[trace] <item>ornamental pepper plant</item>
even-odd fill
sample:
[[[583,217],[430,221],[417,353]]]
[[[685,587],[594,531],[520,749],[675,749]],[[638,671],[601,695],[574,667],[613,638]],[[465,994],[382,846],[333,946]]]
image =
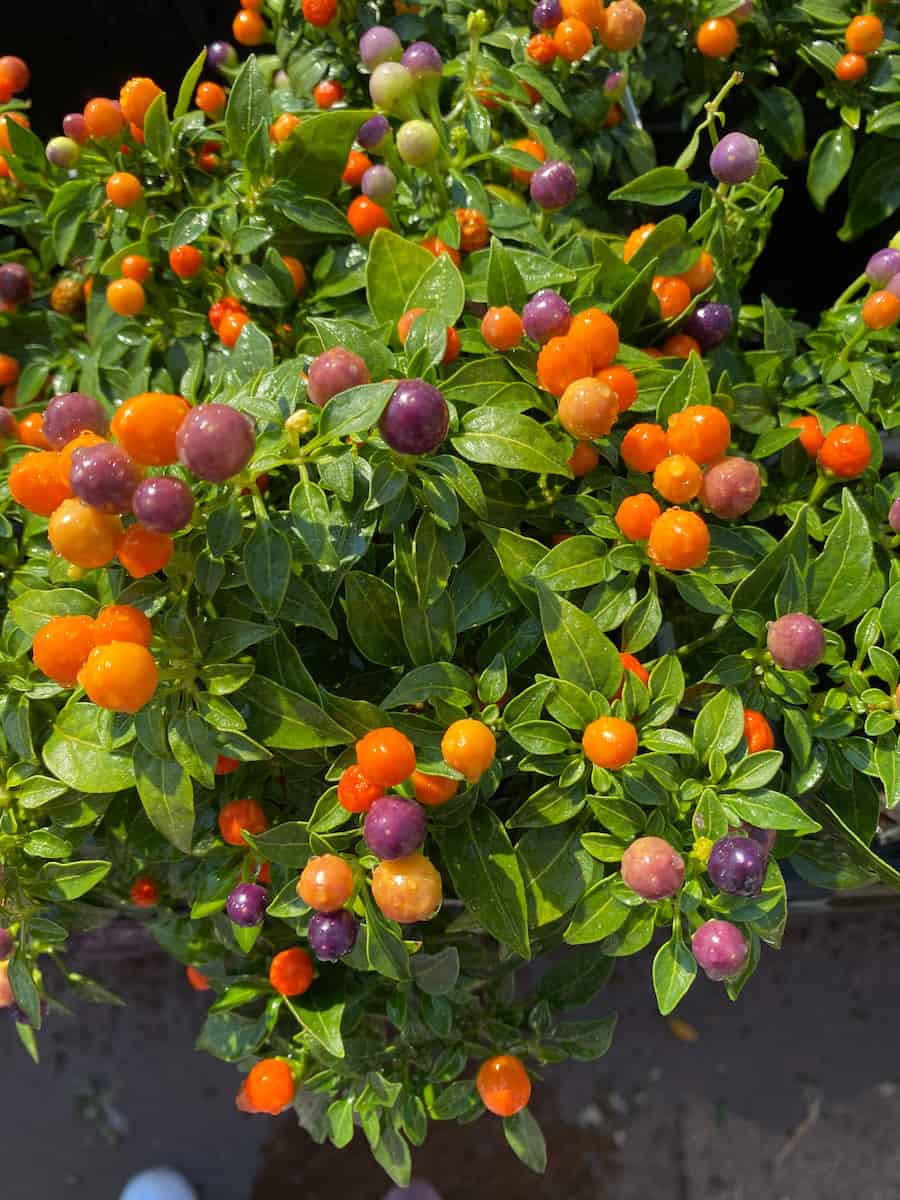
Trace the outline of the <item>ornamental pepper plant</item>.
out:
[[[581,1016],[622,956],[644,953],[661,1013],[671,1014],[691,986],[723,987],[734,1000],[778,949],[789,913],[785,874],[831,889],[900,878],[871,848],[881,809],[900,803],[900,455],[898,445],[900,250],[887,243],[814,315],[794,296],[754,292],[753,271],[780,211],[787,160],[805,153],[795,91],[806,86],[810,121],[836,110],[809,160],[812,201],[822,204],[851,170],[845,239],[889,216],[898,189],[871,185],[872,163],[891,165],[892,10],[875,17],[836,3],[753,6],[547,0],[492,12],[457,3],[358,8],[328,0],[265,0],[237,11],[233,38],[202,51],[172,96],[146,76],[63,117],[59,132],[29,128],[27,64],[0,56],[0,582],[0,1003],[35,1059],[43,1022],[59,1019],[65,989],[95,1002],[116,998],[66,964],[69,941],[122,915],[141,921],[210,1002],[198,1046],[235,1065],[236,1105],[249,1114],[294,1110],[311,1137],[342,1147],[359,1135],[401,1185],[432,1121],[500,1116],[513,1152],[539,1172],[547,1152],[529,1103],[548,1065],[605,1053],[615,1015]],[[654,110],[680,109],[679,145],[652,136]],[[859,65],[810,83],[844,46]]]

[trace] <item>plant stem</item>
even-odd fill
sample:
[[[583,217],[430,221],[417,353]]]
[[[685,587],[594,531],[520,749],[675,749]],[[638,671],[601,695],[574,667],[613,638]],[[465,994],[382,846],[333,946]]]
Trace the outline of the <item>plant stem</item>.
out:
[[[834,481],[833,478],[820,472],[808,499],[808,505],[815,506],[822,499],[831,487]]]
[[[682,646],[677,651],[678,657],[684,657],[706,644],[715,638],[720,630],[725,627],[730,619],[730,614],[723,614],[717,617],[711,629],[705,634]]]
[[[722,103],[733,88],[743,82],[743,73],[735,70],[714,98],[704,106],[707,114],[704,123],[709,132],[713,147],[717,144],[719,139],[715,120]]]
[[[861,340],[867,336],[868,328],[861,321],[859,328],[855,331],[838,356],[838,362],[848,362],[854,349]]]
[[[830,311],[834,311],[850,301],[868,282],[866,275],[863,273],[853,280],[849,286],[840,294],[831,307]]]

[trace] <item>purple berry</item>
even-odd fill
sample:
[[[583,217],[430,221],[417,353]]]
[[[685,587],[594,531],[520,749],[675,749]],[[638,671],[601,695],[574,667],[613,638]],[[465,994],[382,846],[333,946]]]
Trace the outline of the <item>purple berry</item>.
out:
[[[380,859],[389,860],[405,857],[420,848],[424,842],[426,831],[426,812],[419,804],[395,794],[388,794],[375,799],[364,819],[363,835],[367,845]]]
[[[760,893],[766,872],[768,856],[757,840],[744,836],[728,835],[718,840],[712,848],[707,865],[708,875],[718,889],[728,894],[752,897]]]
[[[791,613],[780,617],[768,626],[767,647],[777,665],[788,670],[806,670],[815,666],[824,658],[825,648],[824,629],[818,621],[804,613]]]
[[[220,484],[238,474],[247,466],[254,452],[256,440],[254,426],[247,416],[230,406],[218,403],[210,403],[193,408],[181,424],[176,435],[176,447],[180,462],[199,478]]]
[[[888,515],[888,520],[892,530],[896,533],[900,533],[900,496],[892,502]]]
[[[609,73],[604,82],[604,92],[611,98],[618,99],[624,94],[627,82],[625,73],[620,70],[616,70]]]
[[[230,43],[223,41],[215,41],[208,45],[206,63],[212,68],[218,68],[224,65],[234,65],[237,61],[237,53],[235,49]]]
[[[382,148],[391,135],[391,127],[386,117],[379,114],[364,122],[359,128],[356,138],[358,144],[365,150],[376,151]]]
[[[886,290],[890,292],[896,296],[900,297],[900,273],[893,275],[884,286]]]
[[[438,134],[431,124],[423,120],[416,119],[405,122],[398,131],[396,137],[397,151],[403,161],[411,166],[424,166],[433,161],[437,155],[440,145]]]
[[[866,266],[865,273],[867,280],[874,285],[883,286],[895,275],[900,272],[900,251],[889,246],[876,252],[870,257]]]
[[[621,864],[622,881],[638,895],[647,900],[658,900],[675,894],[683,884],[685,872],[684,862],[680,854],[666,841],[658,837],[650,836],[636,839],[624,852]]]
[[[399,453],[414,455],[432,452],[445,440],[449,429],[449,413],[445,399],[437,388],[421,379],[412,379],[400,383],[391,396],[379,421],[379,427],[382,437],[389,447]]]
[[[359,52],[360,58],[366,68],[371,71],[384,62],[400,60],[402,52],[402,45],[398,36],[392,29],[381,25],[376,25],[367,30],[359,40]]]
[[[325,351],[313,360],[308,371],[307,394],[311,403],[321,407],[334,396],[352,387],[364,385],[370,383],[370,374],[367,366],[362,358],[346,348],[338,346]]]
[[[709,164],[710,170],[716,179],[727,184],[738,184],[748,181],[756,172],[759,164],[760,144],[755,140],[740,132],[733,132],[725,135],[717,144],[710,155]]]
[[[415,81],[407,68],[397,62],[385,62],[374,69],[369,81],[369,91],[373,103],[389,111],[412,93]]]
[[[194,508],[194,497],[191,489],[184,481],[171,477],[158,476],[146,479],[139,483],[132,498],[132,510],[139,523],[154,533],[173,534],[187,527],[190,523]]]
[[[307,936],[310,948],[320,961],[336,961],[350,952],[354,947],[358,934],[359,922],[349,910],[344,909],[329,913],[315,912],[310,919]]]
[[[105,411],[98,400],[84,393],[74,392],[56,396],[49,402],[43,416],[43,432],[52,449],[60,450],[82,432],[89,431],[102,436],[106,433],[108,422]]]
[[[568,331],[572,317],[570,306],[559,293],[546,287],[537,292],[524,306],[522,313],[524,329],[528,337],[542,345],[555,336],[564,336]]]
[[[430,43],[426,41],[418,41],[411,44],[404,52],[401,60],[402,64],[410,73],[417,80],[427,76],[440,76],[443,69],[443,61],[437,49]]]
[[[75,112],[66,115],[63,120],[62,127],[64,135],[80,145],[84,144],[88,140],[89,135],[83,113]]]
[[[255,883],[241,883],[234,888],[228,897],[226,904],[226,911],[229,918],[235,925],[247,928],[262,925],[269,898],[266,889]]]
[[[362,176],[361,187],[363,194],[376,201],[383,202],[391,198],[398,183],[395,174],[389,167],[383,164],[375,164],[367,169]]]
[[[558,160],[551,160],[540,167],[532,174],[529,187],[531,199],[542,209],[549,210],[562,208],[574,200],[578,192],[577,178],[573,169],[569,164]]]
[[[547,30],[555,28],[561,21],[563,17],[563,12],[560,0],[539,0],[532,11],[532,22],[538,29]]]
[[[697,929],[692,938],[691,947],[694,957],[709,979],[718,982],[733,978],[741,972],[748,957],[749,946],[741,930],[732,923],[717,918],[706,922]]]
[[[718,303],[705,303],[697,308],[686,321],[682,328],[682,332],[696,339],[704,351],[719,345],[728,337],[733,327],[733,312],[729,305]]]
[[[32,279],[30,273],[24,265],[14,262],[0,264],[0,299],[10,303],[19,303],[28,299],[32,292]]]
[[[8,959],[12,953],[14,948],[14,941],[8,929],[0,928],[0,960]]]
[[[73,167],[77,162],[81,154],[80,147],[73,138],[63,136],[54,138],[49,141],[45,151],[47,160],[51,165],[66,169]]]
[[[17,427],[16,422],[11,412],[6,407],[0,407],[0,439],[11,439],[17,437]]]
[[[777,831],[772,829],[765,829],[743,822],[743,828],[747,836],[758,843],[762,848],[768,857],[769,856],[777,839]]]
[[[762,483],[759,468],[753,461],[740,457],[726,457],[713,464],[705,471],[700,499],[714,515],[723,519],[732,520],[747,513],[757,501],[761,492]]]
[[[72,455],[70,475],[70,482],[73,494],[79,499],[102,512],[122,514],[130,511],[133,495],[141,479],[141,472],[125,450],[114,443],[105,442],[97,445],[77,448]]]

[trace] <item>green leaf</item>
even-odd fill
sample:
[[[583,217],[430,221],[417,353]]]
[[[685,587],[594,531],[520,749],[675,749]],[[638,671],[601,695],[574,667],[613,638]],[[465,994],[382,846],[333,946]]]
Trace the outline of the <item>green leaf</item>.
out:
[[[609,193],[609,200],[621,200],[633,203],[664,206],[678,203],[699,187],[690,178],[686,171],[676,167],[663,166],[654,168]]]
[[[622,679],[622,667],[619,654],[612,642],[599,631],[590,617],[574,605],[557,596],[543,585],[538,585],[541,621],[547,646],[559,676],[589,692],[595,690],[607,697],[614,695]]]
[[[449,946],[434,954],[418,953],[411,958],[410,962],[413,978],[417,986],[425,993],[432,996],[452,994],[456,986],[460,970],[459,952],[455,946]]]
[[[672,415],[690,405],[702,405],[709,404],[711,399],[709,381],[704,364],[697,353],[691,353],[683,366],[662,393],[657,404],[656,418],[658,423],[665,426]]]
[[[102,710],[89,703],[79,703],[67,709],[61,714],[43,747],[43,761],[52,774],[73,789],[87,794],[116,792],[134,786],[135,776],[130,753],[106,749],[99,727],[104,715]]]
[[[368,887],[362,887],[361,894],[366,914],[364,933],[366,940],[366,954],[369,965],[373,970],[386,977],[401,982],[410,979],[410,966],[408,953],[404,945],[402,934],[394,923],[385,919],[375,902]]]
[[[243,157],[248,142],[261,121],[268,125],[271,121],[271,109],[269,92],[259,68],[256,56],[251,55],[244,60],[231,86],[224,119],[226,135],[230,148],[237,157]]]
[[[748,575],[742,579],[731,596],[732,609],[736,611],[744,609],[774,615],[774,597],[788,560],[794,557],[801,572],[805,570],[808,554],[807,521],[807,510],[804,506],[800,511],[793,525],[787,534]]]
[[[451,663],[440,662],[415,668],[406,674],[381,703],[383,709],[401,708],[420,703],[440,700],[458,707],[467,707],[470,702],[474,685],[472,678],[464,669]]]
[[[159,758],[149,753],[141,744],[134,751],[134,766],[138,793],[147,816],[156,829],[169,841],[185,854],[191,854],[194,817],[193,788],[189,777],[181,765],[171,757]]]
[[[559,1025],[554,1039],[557,1048],[565,1055],[579,1061],[592,1061],[606,1054],[610,1048],[617,1019],[615,1013],[602,1018],[580,1021],[567,1021]]]
[[[317,984],[302,996],[285,1001],[287,1005],[303,1027],[304,1031],[328,1053],[337,1058],[343,1058],[345,1054],[341,1029],[346,1003],[344,998],[324,987],[318,986],[324,981],[320,980]]]
[[[210,212],[205,209],[186,208],[181,210],[171,228],[169,236],[169,250],[179,246],[192,243],[204,235],[209,227],[210,217]]]
[[[776,144],[792,159],[801,159],[805,152],[805,125],[803,108],[796,96],[785,88],[771,87],[756,93],[763,125]]]
[[[342,439],[351,434],[366,431],[376,424],[396,386],[395,382],[367,384],[351,388],[332,397],[323,408],[317,436],[334,441]]]
[[[377,577],[357,570],[347,575],[345,587],[346,612],[348,631],[355,646],[368,661],[387,666],[396,666],[409,660],[403,638],[398,601],[394,589]]]
[[[578,831],[559,826],[551,829],[531,830],[520,839],[516,848],[524,882],[531,926],[536,928],[558,920],[574,906],[581,897],[593,876],[593,866],[588,855],[580,848]]]
[[[784,756],[780,751],[767,750],[748,755],[735,766],[728,779],[728,786],[744,790],[752,790],[765,786],[780,769]]]
[[[693,955],[680,938],[672,937],[658,949],[653,961],[652,974],[654,988],[660,1013],[665,1016],[671,1013],[684,997],[697,975],[698,965]]]
[[[82,860],[67,862],[46,862],[41,867],[36,880],[36,888],[49,899],[60,901],[74,901],[87,893],[106,877],[111,868],[111,862]]]
[[[189,111],[194,97],[196,88],[206,63],[207,51],[204,47],[188,69],[181,82],[173,114],[173,119],[177,120]]]
[[[534,569],[533,575],[553,591],[562,593],[602,582],[606,574],[606,546],[601,540],[589,535],[577,535],[568,538],[550,550]]]
[[[891,217],[900,205],[900,145],[892,139],[870,134],[858,155],[849,176],[849,203],[846,217],[837,235],[844,241],[849,241]]]
[[[872,538],[866,518],[848,487],[841,492],[842,512],[830,531],[822,552],[812,564],[810,586],[811,611],[820,621],[827,622],[840,618],[853,619],[868,607],[868,598],[860,584],[868,577],[873,561]]]
[[[252,835],[252,843],[267,861],[294,868],[298,871],[305,865],[311,848],[307,822],[295,821],[285,821],[260,834]]]
[[[409,240],[389,230],[379,228],[372,238],[366,270],[366,296],[370,311],[378,324],[394,324],[408,307],[407,301],[419,280],[435,261],[429,251]]]
[[[160,93],[152,102],[146,112],[144,120],[144,140],[147,151],[163,166],[167,164],[171,154],[173,145],[172,132],[167,113],[167,99],[165,93]]]
[[[788,796],[765,788],[745,792],[723,794],[722,801],[743,820],[761,828],[793,830],[802,833],[814,833],[820,828],[819,823],[808,816],[798,804]]]
[[[380,1140],[371,1148],[373,1157],[398,1187],[405,1188],[409,1185],[411,1174],[411,1157],[408,1144],[404,1138],[388,1125],[383,1129]]]
[[[614,960],[604,954],[598,946],[592,946],[569,954],[547,972],[538,983],[538,994],[556,1009],[576,1008],[589,1003],[608,980],[612,972]]]
[[[719,691],[702,707],[695,720],[693,731],[693,744],[697,753],[705,763],[715,750],[727,755],[738,745],[743,735],[743,706],[738,692],[727,688]]]
[[[196,1048],[227,1062],[240,1062],[254,1054],[267,1034],[267,1020],[265,1012],[256,1018],[249,1018],[232,1011],[212,1013],[208,1015],[196,1043]]]
[[[285,299],[280,290],[270,276],[260,267],[253,264],[236,264],[230,267],[226,277],[228,289],[245,303],[260,307],[282,308],[286,304]]]
[[[315,196],[329,196],[339,186],[349,152],[360,126],[374,114],[373,110],[346,108],[306,116],[274,156],[274,173],[278,179],[295,181],[305,193]]]
[[[257,675],[247,682],[242,691],[242,696],[252,707],[249,729],[251,734],[266,744],[278,748],[293,750],[302,750],[349,744],[354,740],[351,734],[331,719],[322,708],[302,696]]]
[[[854,151],[854,136],[852,130],[843,124],[822,134],[812,152],[807,173],[807,187],[814,204],[820,211],[824,209],[829,198],[839,187],[851,167]]]
[[[543,425],[523,414],[515,413],[503,408],[487,406],[470,411],[463,419],[460,434],[452,439],[452,444],[459,454],[473,462],[499,466],[509,469],[520,469],[540,474],[554,474],[571,477],[567,452],[562,443],[556,441]]]
[[[353,1117],[354,1107],[352,1099],[348,1097],[336,1100],[328,1107],[327,1114],[331,1139],[334,1146],[339,1149],[343,1148],[352,1141],[354,1133],[354,1122]]]
[[[617,897],[612,888],[613,877],[609,877],[592,886],[584,895],[574,911],[572,919],[563,936],[565,942],[571,945],[582,945],[601,941],[621,928],[628,918],[632,910]]]
[[[287,537],[267,520],[259,520],[246,544],[244,554],[244,568],[249,585],[261,607],[271,617],[277,615],[283,603],[291,573],[291,548]]]
[[[23,1012],[29,1023],[36,1029],[41,1029],[41,998],[32,976],[30,968],[20,949],[18,948],[8,963],[8,979],[16,1002]]]
[[[503,1119],[504,1134],[509,1145],[522,1163],[537,1174],[543,1174],[547,1165],[547,1151],[544,1136],[536,1120],[527,1107],[514,1115]]]
[[[62,588],[25,590],[9,602],[9,612],[18,627],[31,638],[54,616],[83,615],[95,616],[98,609],[97,601],[86,593],[74,588]]]
[[[479,805],[467,820],[456,826],[434,831],[457,893],[479,923],[498,940],[526,959],[531,957],[524,883],[516,855],[503,824],[491,809]]]
[[[528,298],[528,294],[521,275],[511,254],[505,249],[499,238],[492,238],[488,260],[487,281],[487,303],[493,306],[509,306],[519,313]]]
[[[462,314],[465,301],[465,286],[460,272],[448,254],[441,254],[435,257],[420,277],[406,300],[406,310],[418,307],[435,312],[446,326],[454,326]]]
[[[209,623],[205,628],[209,646],[208,655],[214,661],[227,661],[236,657],[251,646],[272,636],[276,630],[270,625],[264,625],[232,618],[222,618]]]

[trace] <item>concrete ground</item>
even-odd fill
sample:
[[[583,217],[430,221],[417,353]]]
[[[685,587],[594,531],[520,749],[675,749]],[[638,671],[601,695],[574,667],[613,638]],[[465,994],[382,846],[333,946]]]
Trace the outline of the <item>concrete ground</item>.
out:
[[[697,984],[679,1010],[677,1025],[655,1013],[647,959],[624,960],[595,1011],[620,1011],[614,1046],[605,1060],[555,1069],[536,1090],[536,1108],[547,1137],[551,1165],[542,1181],[518,1165],[506,1147],[499,1123],[487,1118],[465,1129],[437,1125],[415,1160],[415,1173],[438,1186],[444,1199],[559,1200],[749,1200],[764,1194],[775,1200],[896,1200],[900,1192],[900,1064],[893,1056],[900,977],[900,910],[858,915],[795,917],[780,955],[771,951],[736,1006],[712,984]],[[4,1066],[3,1200],[115,1200],[130,1173],[168,1162],[192,1177],[203,1200],[334,1200],[381,1200],[389,1187],[359,1138],[344,1152],[314,1145],[289,1115],[274,1121],[243,1116],[234,1110],[235,1075],[232,1068],[192,1050],[206,1001],[185,986],[179,967],[153,954],[140,957],[87,955],[84,967],[129,1000],[128,1009],[80,1007],[77,1021],[55,1016],[42,1035],[43,1065],[37,1069],[23,1056],[11,1025],[0,1025],[0,1053]]]

